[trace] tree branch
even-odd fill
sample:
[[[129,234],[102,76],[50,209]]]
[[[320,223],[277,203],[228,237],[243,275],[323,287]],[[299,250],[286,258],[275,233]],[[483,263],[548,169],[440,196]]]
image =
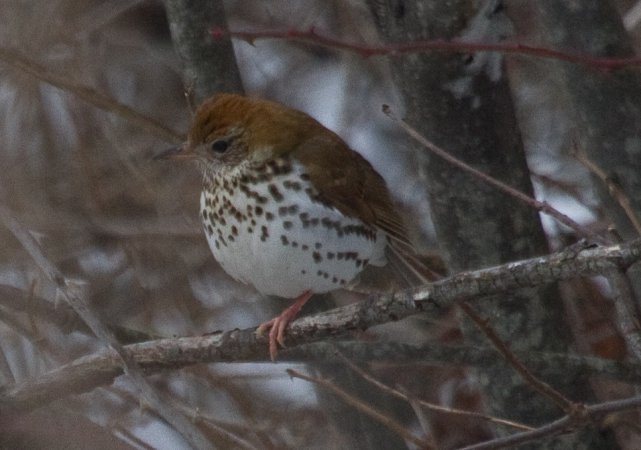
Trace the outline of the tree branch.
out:
[[[0,47],[0,61],[5,63],[43,82],[74,95],[97,108],[115,114],[154,136],[167,142],[176,143],[181,143],[185,139],[181,134],[161,123],[136,111],[132,108],[115,100],[91,87],[80,84],[72,80],[66,75],[60,75],[53,72],[46,67],[11,49]]]
[[[486,269],[461,273],[427,286],[390,295],[385,295],[318,314],[297,319],[288,327],[287,342],[291,347],[320,341],[328,338],[345,336],[352,330],[366,329],[372,326],[401,319],[420,312],[438,314],[445,308],[460,301],[508,292],[522,288],[536,286],[577,276],[597,275],[617,267],[624,270],[641,258],[641,238],[626,243],[609,246],[577,249],[573,247],[551,255],[506,264]],[[206,336],[164,339],[126,346],[125,351],[147,372],[201,363],[222,362],[269,362],[267,338],[256,334],[254,328],[213,333]],[[64,396],[86,392],[96,387],[110,383],[122,373],[121,361],[114,351],[104,351],[80,358],[70,364],[53,370],[34,380],[6,387],[0,391],[0,411],[6,414],[12,411],[28,411]],[[467,356],[457,363],[472,363]],[[527,355],[518,355],[528,365]],[[288,351],[284,350],[280,356],[287,358]],[[299,350],[292,349],[291,355],[295,356]],[[297,360],[302,360],[304,355],[298,354]],[[444,355],[445,362],[453,359]],[[386,358],[378,354],[377,359]]]
[[[441,51],[465,53],[472,53],[492,51],[508,54],[517,54],[539,58],[565,61],[601,70],[614,70],[629,66],[641,66],[641,58],[635,57],[628,58],[622,57],[597,57],[582,53],[573,53],[547,48],[532,46],[520,43],[488,43],[438,39],[396,43],[376,46],[353,42],[344,41],[319,34],[313,27],[308,30],[240,31],[228,31],[221,28],[212,28],[210,32],[212,37],[216,39],[221,39],[227,36],[244,40],[251,43],[258,39],[279,39],[306,43],[326,48],[348,51],[366,58],[380,55],[395,56],[402,54],[423,53],[430,51]]]

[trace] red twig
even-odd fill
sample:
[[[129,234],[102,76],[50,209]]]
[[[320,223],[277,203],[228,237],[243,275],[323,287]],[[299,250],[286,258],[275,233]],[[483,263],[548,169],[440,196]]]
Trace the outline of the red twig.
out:
[[[228,36],[245,40],[251,43],[258,39],[281,39],[302,42],[319,46],[353,52],[365,58],[374,56],[387,55],[391,56],[408,53],[413,53],[429,51],[470,52],[496,51],[506,54],[510,53],[531,56],[544,59],[551,59],[565,61],[603,70],[612,70],[624,67],[641,65],[641,57],[598,57],[583,53],[572,53],[548,48],[532,46],[526,44],[505,42],[497,43],[485,43],[438,39],[388,44],[376,46],[345,41],[319,34],[313,27],[306,31],[293,29],[282,31],[229,31],[218,28],[213,29],[209,32],[213,38],[218,39]]]

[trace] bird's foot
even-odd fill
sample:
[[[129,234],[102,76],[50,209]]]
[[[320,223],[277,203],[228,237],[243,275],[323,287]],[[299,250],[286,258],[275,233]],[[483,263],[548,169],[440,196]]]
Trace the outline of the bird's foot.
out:
[[[269,328],[269,352],[271,360],[275,362],[278,352],[278,345],[285,348],[284,340],[286,327],[298,314],[300,310],[312,295],[312,291],[307,291],[296,299],[292,305],[282,311],[280,315],[268,321],[261,324],[257,329],[257,333],[261,335]]]

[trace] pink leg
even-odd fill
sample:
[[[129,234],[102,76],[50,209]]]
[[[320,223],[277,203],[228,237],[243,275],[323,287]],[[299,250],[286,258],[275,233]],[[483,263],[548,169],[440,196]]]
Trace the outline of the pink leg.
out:
[[[266,329],[270,328],[269,337],[269,351],[272,361],[275,361],[278,353],[278,343],[284,348],[284,334],[287,326],[297,315],[305,303],[310,299],[313,294],[311,291],[306,291],[297,298],[292,305],[287,308],[278,316],[268,321],[263,323],[258,327],[257,332],[261,335]]]

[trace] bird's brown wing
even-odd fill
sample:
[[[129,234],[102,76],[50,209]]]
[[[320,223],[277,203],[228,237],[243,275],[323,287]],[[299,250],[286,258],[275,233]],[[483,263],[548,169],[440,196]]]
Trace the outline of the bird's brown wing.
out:
[[[309,139],[296,148],[291,155],[302,162],[305,166],[311,182],[318,192],[318,200],[336,208],[345,215],[358,218],[368,225],[374,226],[385,232],[389,239],[389,244],[386,252],[390,265],[395,273],[393,282],[384,276],[381,268],[369,266],[370,274],[366,271],[360,275],[360,285],[368,287],[359,290],[381,290],[383,285],[388,290],[414,286],[435,280],[444,274],[443,264],[434,265],[433,257],[428,257],[429,262],[416,254],[413,246],[409,240],[403,223],[392,203],[385,181],[362,156],[348,148],[344,142],[335,134],[323,133]]]
[[[312,183],[318,192],[318,200],[333,206],[345,215],[358,218],[367,224],[383,230],[392,239],[411,247],[404,226],[392,203],[384,180],[362,156],[348,148],[340,138],[332,133],[323,133],[306,140],[293,151],[291,156],[303,163]]]

